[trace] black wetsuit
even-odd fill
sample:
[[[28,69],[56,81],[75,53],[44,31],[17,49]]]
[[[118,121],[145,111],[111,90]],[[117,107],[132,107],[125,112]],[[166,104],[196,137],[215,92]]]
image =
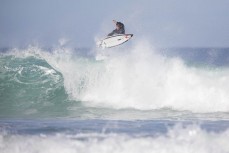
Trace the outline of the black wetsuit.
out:
[[[112,31],[112,32],[107,35],[110,36],[111,36],[115,34],[125,34],[125,28],[123,23],[119,22],[118,21],[116,25],[119,24],[120,25],[120,29],[118,30],[116,29]]]

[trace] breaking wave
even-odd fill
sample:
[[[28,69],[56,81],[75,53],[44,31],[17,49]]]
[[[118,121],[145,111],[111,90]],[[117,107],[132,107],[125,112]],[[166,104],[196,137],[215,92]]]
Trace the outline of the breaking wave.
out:
[[[39,112],[54,111],[67,115],[66,110],[73,110],[77,107],[91,108],[118,109],[133,109],[141,111],[168,109],[179,111],[187,111],[199,113],[224,112],[229,112],[229,97],[228,93],[229,89],[229,70],[227,66],[223,67],[215,67],[203,65],[196,66],[195,61],[191,64],[187,64],[185,60],[179,57],[175,57],[167,56],[153,48],[149,43],[143,41],[131,47],[105,50],[98,50],[94,49],[88,50],[75,50],[67,48],[43,49],[36,47],[30,47],[26,49],[12,49],[2,53],[0,57],[1,67],[0,80],[0,87],[1,115],[9,111],[12,116],[18,112],[22,112],[25,114],[33,114]],[[103,56],[103,60],[98,60],[98,56]]]

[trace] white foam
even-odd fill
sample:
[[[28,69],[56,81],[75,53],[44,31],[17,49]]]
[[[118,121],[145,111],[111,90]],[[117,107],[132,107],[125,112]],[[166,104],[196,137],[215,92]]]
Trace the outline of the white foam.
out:
[[[229,151],[229,130],[223,132],[217,133],[211,132],[207,132],[203,130],[197,126],[191,126],[184,128],[178,125],[170,130],[165,134],[159,134],[156,136],[144,137],[140,136],[134,137],[123,134],[104,134],[94,133],[71,135],[60,134],[52,135],[43,135],[45,134],[25,136],[21,135],[11,135],[4,133],[0,133],[0,147],[1,153],[29,153],[33,152],[40,153],[104,153],[140,153],[138,152],[147,153],[191,153],[228,153]]]
[[[210,69],[187,66],[180,58],[167,58],[157,53],[151,45],[145,41],[139,41],[136,45],[131,47],[118,49],[116,48],[107,50],[108,57],[101,61],[99,61],[86,57],[74,55],[72,50],[65,48],[59,48],[50,53],[38,49],[34,52],[43,58],[55,69],[62,73],[64,80],[64,85],[67,92],[72,99],[81,101],[84,105],[92,107],[105,107],[118,109],[123,108],[133,108],[143,110],[148,110],[164,108],[170,108],[176,110],[188,110],[188,111],[205,113],[206,112],[229,112],[229,93],[229,69]]]
[[[63,74],[65,82],[65,87],[68,93],[75,99],[83,101],[85,105],[100,107],[125,108],[132,108],[145,110],[158,109],[166,107],[178,110],[189,110],[195,112],[206,112],[229,111],[229,97],[228,93],[229,89],[229,73],[228,69],[214,70],[191,67],[186,66],[181,59],[169,59],[157,54],[149,44],[143,41],[138,43],[135,47],[120,50],[116,49],[107,51],[109,52],[109,57],[103,61],[99,61],[97,62],[90,59],[79,57],[72,58],[68,55],[61,56],[56,57],[54,64],[60,71]],[[46,60],[50,62],[50,58]]]

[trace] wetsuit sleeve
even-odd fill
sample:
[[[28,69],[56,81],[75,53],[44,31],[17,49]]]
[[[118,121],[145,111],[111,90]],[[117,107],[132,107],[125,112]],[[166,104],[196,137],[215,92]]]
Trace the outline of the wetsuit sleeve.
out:
[[[115,34],[115,30],[112,31],[112,32],[107,35],[107,36],[111,36]]]
[[[106,36],[112,36],[114,33],[114,31],[113,31]]]

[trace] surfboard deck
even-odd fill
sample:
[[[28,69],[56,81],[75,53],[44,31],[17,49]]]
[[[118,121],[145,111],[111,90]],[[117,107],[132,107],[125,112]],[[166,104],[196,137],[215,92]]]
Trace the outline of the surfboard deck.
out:
[[[131,39],[132,36],[133,38],[133,34],[116,34],[118,35],[109,36],[102,40],[97,42],[97,46],[103,48],[109,48],[117,46],[122,44],[126,42]]]

